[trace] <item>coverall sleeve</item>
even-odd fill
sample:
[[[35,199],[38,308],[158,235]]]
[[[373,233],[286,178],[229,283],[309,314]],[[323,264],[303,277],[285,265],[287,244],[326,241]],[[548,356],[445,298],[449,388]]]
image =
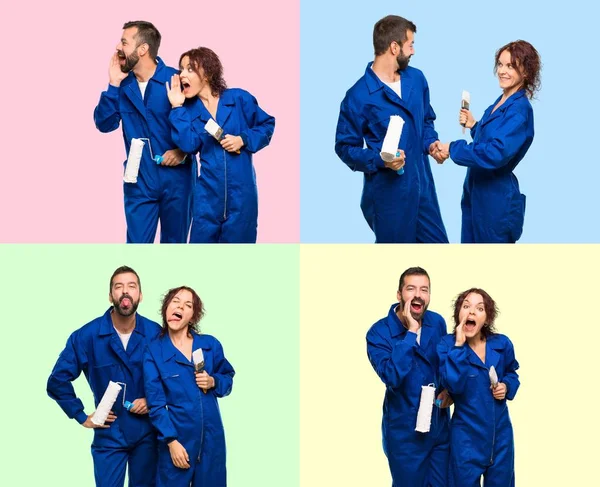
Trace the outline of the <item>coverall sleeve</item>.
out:
[[[245,93],[241,98],[242,104],[242,112],[248,126],[248,128],[242,131],[239,135],[242,139],[244,143],[243,148],[254,154],[271,143],[270,142],[275,128],[275,118],[260,108],[255,97],[248,93]]]
[[[110,85],[109,84],[107,91],[105,91],[101,94],[99,102],[94,111],[94,121],[97,129],[103,133],[107,133],[116,130],[119,126],[121,119],[121,115],[119,109],[119,92],[120,88]]]
[[[466,140],[458,140],[450,143],[450,157],[458,166],[475,167],[487,170],[494,170],[502,167],[510,162],[532,136],[527,130],[527,121],[520,112],[515,111],[508,113],[494,132],[492,137],[467,144]]]
[[[185,107],[172,108],[168,117],[171,127],[171,136],[174,144],[187,154],[194,154],[200,150],[201,142],[200,134],[195,130],[190,113]]]
[[[412,332],[407,332],[403,339],[398,339],[392,347],[378,332],[371,330],[367,335],[367,354],[372,366],[377,374],[387,387],[398,388],[402,383],[412,369],[414,363],[417,334]]]
[[[437,350],[439,361],[440,373],[443,387],[447,388],[450,394],[463,394],[468,376],[467,345],[450,347],[443,339],[437,346]]]
[[[217,397],[225,397],[231,393],[235,371],[224,355],[222,345],[215,338],[214,355],[214,370],[212,376],[214,378],[215,382],[214,392]]]
[[[423,99],[424,107],[424,129],[423,133],[424,135],[423,139],[424,145],[423,150],[425,154],[429,154],[429,146],[434,142],[440,138],[434,127],[434,122],[436,119],[436,115],[430,103],[430,96],[427,82],[424,78],[424,101]]]
[[[378,152],[368,148],[364,148],[364,140],[360,122],[360,118],[351,108],[345,98],[341,105],[339,117],[336,132],[335,151],[339,158],[352,170],[367,173],[374,173],[380,168],[385,168],[385,165]]]
[[[472,139],[474,139],[476,135],[478,126],[479,126],[479,123],[478,120],[470,130],[470,134]]]
[[[144,354],[143,365],[144,385],[151,423],[158,432],[158,440],[167,443],[178,438],[177,431],[170,418],[167,407],[166,397],[160,374],[155,361],[148,348]]]
[[[513,400],[520,385],[520,383],[517,372],[519,365],[516,359],[513,344],[507,339],[508,343],[504,353],[504,357],[506,365],[505,370],[505,374],[503,378],[499,379],[502,382],[507,386],[506,398],[509,400]]]
[[[57,402],[70,419],[76,419],[81,425],[87,420],[87,416],[84,411],[84,406],[81,400],[76,396],[72,381],[78,378],[83,370],[87,368],[88,362],[86,352],[79,338],[79,334],[76,332],[70,336],[53,369],[47,383],[47,392],[50,397]]]

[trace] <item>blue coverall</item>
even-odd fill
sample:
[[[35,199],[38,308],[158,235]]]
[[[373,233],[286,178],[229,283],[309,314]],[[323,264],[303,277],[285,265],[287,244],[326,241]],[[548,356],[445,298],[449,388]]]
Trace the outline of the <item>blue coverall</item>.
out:
[[[473,141],[470,145],[464,140],[453,141],[450,145],[450,157],[457,164],[468,168],[464,184],[461,204],[462,216],[461,243],[515,243],[522,235],[526,202],[526,195],[520,193],[518,181],[513,171],[526,154],[534,139],[534,124],[533,109],[523,89],[511,96],[492,114],[493,107],[499,102],[500,97],[486,110],[482,118],[471,130]]]
[[[402,99],[378,78],[369,63],[363,76],[347,93],[341,105],[336,134],[335,151],[342,161],[354,171],[364,172],[364,183],[361,206],[365,219],[375,234],[377,243],[449,243],[442,219],[428,156],[429,145],[439,139],[434,127],[435,114],[430,105],[429,90],[426,79],[420,70],[410,67],[400,71]],[[405,121],[399,146],[405,152],[405,164],[403,176],[386,168],[380,154],[391,115],[398,115]]]
[[[415,432],[422,387],[431,383],[436,385],[436,397],[441,391],[436,348],[441,338],[446,335],[446,323],[440,315],[428,310],[423,316],[420,341],[420,346],[417,342],[417,334],[408,331],[395,313],[396,304],[392,305],[387,316],[373,325],[367,333],[367,353],[372,366],[386,386],[382,423],[383,447],[389,463],[394,487],[447,487],[449,446],[448,435],[449,409],[433,408],[431,430],[427,433]]]
[[[82,402],[75,394],[72,382],[83,372],[93,393],[95,408],[99,404],[110,381],[126,384],[112,408],[117,418],[107,429],[94,428],[94,439],[91,447],[96,485],[100,487],[123,487],[127,463],[129,466],[129,485],[133,487],[155,487],[155,466],[157,459],[157,445],[156,434],[151,425],[149,416],[131,413],[123,407],[123,399],[132,402],[136,399],[146,397],[143,385],[142,363],[144,351],[149,343],[157,337],[160,331],[160,325],[136,313],[136,325],[125,350],[111,321],[111,307],[105,314],[72,333],[47,382],[47,394],[57,402],[69,418],[75,418],[81,425],[88,419]]]
[[[174,142],[184,151],[190,153],[199,152],[200,166],[194,190],[193,220],[189,243],[255,243],[257,236],[258,212],[258,199],[255,170],[252,161],[252,155],[269,144],[275,127],[275,119],[260,108],[255,98],[249,93],[240,89],[226,89],[220,97],[216,114],[216,122],[223,130],[223,135],[240,136],[244,143],[239,154],[228,152],[205,129],[205,125],[212,117],[198,96],[187,100],[182,107],[173,109],[169,117]]]
[[[191,192],[193,164],[189,155],[181,165],[169,166],[158,165],[152,160],[150,147],[153,155],[163,155],[166,151],[178,148],[172,139],[168,118],[171,108],[165,89],[165,82],[170,80],[172,75],[180,72],[167,66],[157,57],[158,63],[154,74],[148,82],[143,100],[135,75],[131,71],[118,88],[109,84],[107,91],[101,94],[100,100],[94,112],[94,119],[97,129],[104,133],[116,130],[122,121],[124,143],[128,155],[132,138],[147,138],[142,155],[137,183],[124,183],[124,201],[128,243],[153,243],[159,219],[161,227],[160,243],[186,243],[191,220],[191,210],[192,196]]]
[[[173,344],[168,334],[155,341],[149,348],[144,359],[144,379],[151,421],[158,432],[159,448],[157,487],[226,487],[226,457],[225,436],[217,399],[226,396],[231,392],[235,371],[224,355],[222,347],[217,339],[209,335],[200,335],[193,333],[193,351],[202,348],[205,364],[205,371],[215,379],[215,386],[205,393],[196,385],[194,364],[183,355]],[[176,439],[185,449],[189,457],[190,469],[179,469],[172,463],[168,443]]]
[[[511,487],[515,485],[514,468],[514,445],[513,432],[506,400],[513,400],[519,387],[517,370],[519,365],[515,358],[513,345],[505,335],[495,334],[488,337],[486,344],[485,365],[467,343],[459,347],[455,346],[455,335],[446,335],[438,345],[438,352],[443,386],[447,387],[454,401],[454,411],[451,422],[450,473],[456,487],[479,487],[481,475],[484,477],[484,487]],[[489,368],[493,365],[496,370],[498,380],[507,386],[506,399],[496,401],[490,388]]]

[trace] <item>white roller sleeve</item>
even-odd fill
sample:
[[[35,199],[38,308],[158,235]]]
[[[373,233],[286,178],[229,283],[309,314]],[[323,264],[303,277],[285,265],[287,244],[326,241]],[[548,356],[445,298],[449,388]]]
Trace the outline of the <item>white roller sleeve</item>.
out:
[[[397,115],[390,116],[390,120],[380,155],[383,160],[390,163],[396,156],[399,146],[402,131],[404,123],[404,119]]]
[[[492,365],[489,370],[489,374],[490,382],[493,387],[496,387],[498,383],[498,378],[497,373],[494,366]]]
[[[97,425],[104,425],[105,421],[117,398],[119,393],[123,389],[119,384],[109,380],[109,384],[94,414],[91,419],[92,422]]]
[[[415,431],[423,433],[429,432],[431,423],[432,413],[435,397],[435,387],[432,383],[426,386],[422,386],[419,408],[417,415],[417,419]]]
[[[124,182],[129,183],[136,183],[142,156],[143,149],[145,144],[143,140],[135,138],[132,138],[131,142],[128,159],[126,164],[125,173],[123,177]]]

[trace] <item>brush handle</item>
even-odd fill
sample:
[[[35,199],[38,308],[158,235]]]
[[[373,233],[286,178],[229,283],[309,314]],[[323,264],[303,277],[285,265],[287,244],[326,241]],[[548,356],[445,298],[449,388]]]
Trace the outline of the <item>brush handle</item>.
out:
[[[404,167],[400,168],[400,169],[396,171],[398,175],[403,175],[404,173]],[[396,152],[396,157],[400,157],[400,152]]]

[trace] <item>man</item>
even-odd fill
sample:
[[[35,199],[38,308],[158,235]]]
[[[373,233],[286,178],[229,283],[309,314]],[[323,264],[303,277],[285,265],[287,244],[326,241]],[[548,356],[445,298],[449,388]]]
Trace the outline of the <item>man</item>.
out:
[[[186,156],[172,141],[168,118],[171,108],[166,92],[165,84],[177,70],[166,66],[161,59],[157,57],[161,36],[152,23],[142,21],[126,22],[122,36],[111,59],[109,67],[109,85],[107,91],[103,92],[94,113],[94,120],[97,128],[104,133],[116,130],[122,122],[126,151],[129,157],[132,139],[145,139],[136,182],[124,182],[124,202],[127,225],[127,243],[153,243],[159,219],[161,224],[161,243],[186,243],[191,219],[191,199],[192,165],[191,157],[186,161]],[[157,156],[163,156],[159,165],[153,158]]]
[[[156,434],[151,426],[143,387],[142,364],[143,354],[150,341],[157,337],[161,329],[157,323],[143,317],[135,312],[142,299],[141,285],[138,274],[130,267],[122,266],[115,270],[110,280],[109,299],[112,305],[103,316],[97,318],[76,331],[70,336],[48,380],[47,391],[50,397],[56,401],[69,418],[76,419],[83,427],[94,429],[92,452],[96,485],[104,487],[123,486],[127,463],[130,484],[138,487],[155,485],[157,450]],[[102,398],[110,381],[117,382],[123,387],[104,425],[97,425],[91,421],[93,414],[86,414],[81,400],[76,396],[72,383],[83,372],[92,390],[96,408]],[[124,406],[125,400],[134,403],[129,411]]]
[[[364,184],[361,205],[364,217],[375,234],[377,243],[449,243],[441,216],[432,174],[427,155],[431,154],[440,163],[449,155],[440,151],[440,142],[434,127],[435,114],[430,105],[428,84],[422,72],[408,65],[414,50],[415,24],[399,16],[388,16],[375,23],[373,37],[375,60],[368,64],[364,75],[347,93],[342,103],[337,127],[335,150],[338,155],[352,170],[364,172]],[[385,162],[380,155],[391,115],[399,115],[404,121],[398,152],[392,162]],[[396,173],[404,167],[404,174]]]
[[[367,353],[372,366],[386,386],[383,410],[382,430],[384,451],[388,459],[394,487],[447,487],[449,448],[449,415],[448,410],[451,400],[445,390],[440,392],[440,384],[436,346],[446,334],[446,323],[440,315],[427,309],[430,301],[430,281],[427,272],[418,266],[405,270],[401,275],[397,294],[398,302],[392,305],[387,317],[380,320],[371,327],[367,334]],[[430,431],[425,433],[415,431],[422,387],[434,383],[439,402],[433,408]]]

